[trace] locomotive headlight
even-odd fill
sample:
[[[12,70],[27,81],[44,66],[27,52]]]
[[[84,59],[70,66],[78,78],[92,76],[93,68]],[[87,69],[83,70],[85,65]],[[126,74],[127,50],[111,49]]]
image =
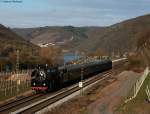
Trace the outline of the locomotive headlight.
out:
[[[46,86],[45,82],[43,85]]]
[[[35,83],[32,84],[35,85]]]

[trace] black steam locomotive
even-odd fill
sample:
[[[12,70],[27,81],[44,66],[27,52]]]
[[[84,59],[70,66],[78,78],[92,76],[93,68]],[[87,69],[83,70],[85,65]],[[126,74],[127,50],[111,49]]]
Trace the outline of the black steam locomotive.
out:
[[[112,68],[112,61],[110,60],[97,60],[97,61],[80,64],[74,65],[69,65],[58,67],[51,67],[47,66],[34,69],[31,75],[31,84],[32,90],[41,91],[54,91],[67,85],[75,82],[80,80],[82,78],[84,78],[84,79],[97,73],[99,73],[108,70]],[[81,76],[82,74],[82,77]]]

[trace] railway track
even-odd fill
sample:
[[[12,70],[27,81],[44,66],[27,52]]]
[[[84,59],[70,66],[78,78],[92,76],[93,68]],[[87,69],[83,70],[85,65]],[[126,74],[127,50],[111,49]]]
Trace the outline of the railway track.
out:
[[[2,113],[2,112],[10,109],[14,107],[29,101],[37,98],[41,96],[41,94],[37,95],[39,94],[35,95],[32,95],[28,96],[18,99],[14,100],[10,102],[6,103],[5,104],[0,106],[0,113]]]
[[[16,110],[17,109],[19,109],[25,106],[29,105],[42,99],[48,98],[47,97],[55,94],[59,92],[55,92],[56,93],[41,94],[33,94],[29,96],[28,96],[15,100],[12,101],[4,104],[2,105],[0,105],[0,114],[7,114],[12,112]],[[64,90],[63,89],[59,91],[60,92]]]
[[[0,113],[2,114],[6,114],[11,113],[11,112],[15,114],[16,113],[22,113],[27,114],[34,113],[47,106],[52,104],[69,95],[70,95],[75,92],[80,90],[80,87],[79,89],[78,84],[75,84],[70,87],[65,87],[67,88],[62,89],[59,91],[54,93],[44,94],[37,94],[28,96],[11,102],[9,102],[5,104],[0,106]],[[84,86],[85,87],[93,83],[98,80],[102,79],[106,79],[112,72],[113,71],[106,71],[88,79],[84,80],[83,84]]]
[[[17,110],[11,113],[13,114],[19,113],[23,114],[27,114],[34,113],[48,106],[53,104],[54,103],[55,103],[60,100],[78,91],[80,91],[81,88],[78,87],[78,84],[74,85],[74,86],[69,88],[57,93],[58,94],[54,94],[44,99],[42,99],[30,105],[23,105],[25,106],[19,109],[15,109]],[[91,78],[86,80],[83,82],[84,88],[90,85],[91,84],[95,83],[97,81],[102,81],[107,78],[110,77],[110,76],[112,72],[113,71],[108,71],[103,73],[102,73],[95,76]]]
[[[65,87],[67,88],[62,89],[59,91],[54,93],[50,93],[45,95],[41,94],[33,95],[18,99],[14,101],[6,103],[7,104],[1,105],[0,106],[0,114],[17,113],[23,113],[25,114],[34,113],[54,103],[55,103],[60,100],[74,93],[75,92],[79,91],[81,89],[78,86],[78,84],[75,84],[70,87]],[[85,80],[84,80],[83,84],[85,89],[88,85],[89,85],[99,80],[100,81],[104,80],[109,77],[110,77],[110,76],[112,72],[112,70],[108,71],[107,71],[99,74],[95,76]]]

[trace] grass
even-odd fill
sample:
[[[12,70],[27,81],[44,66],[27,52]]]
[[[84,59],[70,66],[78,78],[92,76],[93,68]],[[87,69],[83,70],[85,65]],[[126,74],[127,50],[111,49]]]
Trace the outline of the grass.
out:
[[[140,90],[135,99],[134,99],[130,101],[126,104],[121,104],[116,108],[116,112],[118,112],[120,114],[144,114],[142,113],[147,114],[150,112],[150,105],[147,100],[147,96],[145,90],[147,85],[150,84],[150,74],[145,80]]]

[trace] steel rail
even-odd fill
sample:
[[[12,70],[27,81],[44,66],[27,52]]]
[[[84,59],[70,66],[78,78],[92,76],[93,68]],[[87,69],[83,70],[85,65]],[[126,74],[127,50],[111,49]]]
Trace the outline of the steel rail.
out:
[[[74,86],[74,87],[63,92],[54,96],[50,97],[46,99],[43,99],[43,100],[36,103],[30,106],[25,107],[12,113],[12,114],[19,113],[27,114],[34,113],[54,103],[62,99],[63,98],[64,98],[74,93],[75,92],[79,91],[81,89],[77,86],[79,85]],[[84,87],[84,88],[89,85],[99,80],[102,81],[107,78],[111,75],[111,72],[107,72],[106,74],[102,73],[104,74],[100,74],[94,78],[93,78],[90,80],[86,81],[83,83]]]
[[[9,109],[21,104],[26,102],[37,98],[43,95],[39,94],[38,95],[34,95],[23,97],[23,98],[12,101],[0,106],[0,113],[6,110],[10,110]]]

